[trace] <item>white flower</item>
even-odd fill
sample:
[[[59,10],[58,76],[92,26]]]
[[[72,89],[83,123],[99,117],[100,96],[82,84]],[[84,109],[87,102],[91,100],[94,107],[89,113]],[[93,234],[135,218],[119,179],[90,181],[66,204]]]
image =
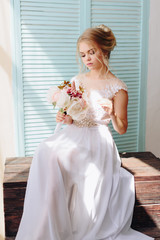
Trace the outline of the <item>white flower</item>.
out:
[[[59,96],[57,103],[56,101],[56,106],[60,108],[68,108],[70,106],[71,100],[70,102],[70,97],[66,92],[65,90],[61,90],[61,92]]]
[[[50,102],[52,105],[52,103],[57,101],[59,97],[61,91],[60,90],[57,86],[53,86],[49,88],[51,89],[48,90],[47,96],[47,100],[49,104]]]
[[[73,100],[71,105],[70,106],[67,110],[67,114],[71,116],[73,120],[81,121],[81,120],[85,118],[88,108],[86,104],[86,106],[85,109],[81,102],[81,99],[77,100]]]

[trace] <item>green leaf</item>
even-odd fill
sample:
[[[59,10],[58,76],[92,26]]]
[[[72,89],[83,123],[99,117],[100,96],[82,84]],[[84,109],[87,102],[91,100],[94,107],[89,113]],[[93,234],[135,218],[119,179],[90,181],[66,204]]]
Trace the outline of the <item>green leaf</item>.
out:
[[[54,102],[52,103],[54,108],[56,107],[56,102]]]
[[[64,113],[64,109],[62,108],[60,108],[59,111],[63,113]]]

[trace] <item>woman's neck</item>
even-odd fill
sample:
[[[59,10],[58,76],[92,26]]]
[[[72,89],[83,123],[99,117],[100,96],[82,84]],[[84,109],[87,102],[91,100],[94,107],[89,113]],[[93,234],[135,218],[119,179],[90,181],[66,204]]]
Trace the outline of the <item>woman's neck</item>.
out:
[[[86,74],[86,76],[93,80],[101,80],[106,79],[109,73],[109,71],[105,66],[105,68],[97,70],[92,70]]]

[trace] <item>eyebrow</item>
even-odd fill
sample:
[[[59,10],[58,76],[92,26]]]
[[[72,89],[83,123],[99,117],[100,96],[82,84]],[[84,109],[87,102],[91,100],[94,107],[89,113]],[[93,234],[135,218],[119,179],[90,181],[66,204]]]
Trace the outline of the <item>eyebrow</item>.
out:
[[[92,48],[87,51],[88,52],[92,50],[95,50],[95,48]],[[80,54],[84,54],[84,52],[80,52]]]

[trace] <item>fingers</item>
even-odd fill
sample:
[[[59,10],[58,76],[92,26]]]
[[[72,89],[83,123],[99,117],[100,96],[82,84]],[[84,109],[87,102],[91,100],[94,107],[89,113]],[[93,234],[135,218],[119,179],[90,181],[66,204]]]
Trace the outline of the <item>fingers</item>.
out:
[[[106,99],[100,99],[98,102],[100,105],[104,110],[106,112],[110,115],[112,115],[114,111],[114,105],[112,100]]]
[[[76,90],[75,81],[73,81],[71,85],[71,87],[73,91]]]
[[[103,106],[103,105],[106,106],[112,106],[112,103],[113,101],[109,99],[105,98],[102,98],[97,101],[98,103],[99,104]]]
[[[102,107],[106,113],[107,112],[110,116],[113,112],[113,109],[109,107],[105,106],[102,106]]]
[[[112,110],[113,108],[113,104],[112,103],[108,104],[103,104],[105,103],[101,104],[100,104],[102,108],[106,111]]]
[[[59,111],[56,116],[56,122],[60,122],[64,121],[65,117],[65,114]]]
[[[71,116],[67,115],[65,115],[64,123],[67,124],[72,124],[73,121]]]
[[[59,111],[56,116],[56,122],[62,122],[62,121],[66,124],[72,124],[73,121],[71,116],[67,115],[66,114]]]

